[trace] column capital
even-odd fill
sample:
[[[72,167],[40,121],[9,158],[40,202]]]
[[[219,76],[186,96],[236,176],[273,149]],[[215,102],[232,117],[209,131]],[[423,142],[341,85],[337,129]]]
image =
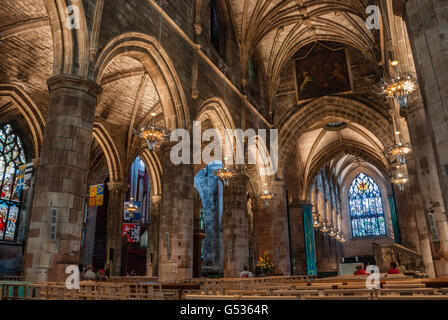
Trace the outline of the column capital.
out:
[[[115,181],[110,181],[112,182],[108,182],[107,185],[109,191],[118,191],[127,192],[129,189],[129,183],[125,182]]]
[[[86,78],[68,74],[61,74],[52,77],[47,80],[47,83],[50,93],[57,90],[62,89],[67,89],[78,90],[82,91],[91,96],[95,98],[103,91],[102,87],[95,82],[91,80]]]
[[[154,195],[152,196],[151,197],[151,201],[153,204],[157,204],[161,202],[162,198],[162,196],[160,195]]]
[[[200,24],[199,23],[195,23],[194,25],[194,29],[196,34],[199,35],[201,34],[203,30]]]

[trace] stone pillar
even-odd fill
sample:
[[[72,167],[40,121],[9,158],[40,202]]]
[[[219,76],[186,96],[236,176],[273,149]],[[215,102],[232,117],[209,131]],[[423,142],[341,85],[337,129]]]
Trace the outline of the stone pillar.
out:
[[[433,210],[439,237],[438,242],[432,242],[432,252],[437,276],[443,276],[448,275],[448,233],[447,224],[444,213],[443,198],[438,175],[434,149],[431,143],[427,126],[427,120],[423,104],[420,95],[409,104],[409,106],[406,117],[413,149],[413,155],[416,161],[417,176],[420,186],[424,203],[424,212],[422,217],[420,217],[427,230],[429,231],[428,222],[428,214]]]
[[[96,222],[97,216],[97,207],[88,207],[87,218],[85,229],[84,241],[84,245],[83,264],[87,266],[92,264],[93,260],[93,256],[95,241]]]
[[[291,238],[291,248],[293,267],[293,273],[297,275],[303,275],[307,274],[306,259],[306,252],[304,238],[304,227],[303,210],[301,205],[298,200],[296,200],[289,205],[290,224]]]
[[[124,210],[124,200],[126,192],[129,190],[129,184],[124,182],[110,182],[106,185],[108,186],[109,198],[107,212],[106,246],[106,267],[109,268],[111,275],[116,276],[122,276],[122,259],[123,239],[122,230]]]
[[[192,278],[193,273],[193,242],[194,220],[194,181],[193,166],[184,164],[174,165],[171,161],[170,156],[171,148],[178,143],[168,142],[161,146],[161,162],[163,166],[162,189],[162,201],[160,214],[159,251],[159,261],[158,270],[159,280],[163,282],[167,282]]]
[[[435,154],[435,160],[444,202],[445,211],[448,205],[448,84],[448,18],[448,7],[445,0],[408,0],[405,4],[405,13],[408,32],[420,85],[429,126],[429,135]]]
[[[312,204],[302,204],[303,211],[304,225],[304,231],[306,251],[307,275],[317,275],[316,260],[316,253],[314,235],[313,221],[312,212]]]
[[[223,200],[224,204],[223,213],[223,251],[224,273],[224,277],[238,277],[245,265],[249,266],[249,239],[247,203],[247,185],[248,177],[245,175],[238,175],[231,179],[228,186],[224,188],[224,193]]]
[[[159,236],[160,219],[161,199],[161,195],[155,195],[151,197],[150,208],[150,213],[148,237],[147,260],[147,276],[151,277],[158,275],[158,256],[159,242],[160,234]]]
[[[408,157],[407,164],[409,177],[409,181],[404,191],[400,191],[394,186],[397,203],[398,215],[400,223],[400,232],[404,246],[416,251],[422,255],[423,260],[427,274],[431,277],[435,276],[434,264],[433,264],[429,234],[425,218],[424,202],[418,181],[416,169],[416,161],[412,155]]]
[[[65,270],[66,266],[79,263],[80,242],[83,217],[86,201],[85,196],[87,192],[87,175],[92,134],[92,130],[97,96],[102,90],[97,84],[86,79],[70,75],[60,75],[49,79],[48,84],[50,95],[49,109],[46,118],[46,125],[35,189],[24,267],[26,280],[39,282],[52,281],[65,281],[66,277]],[[51,228],[53,232],[50,237]]]
[[[283,182],[272,182],[274,197],[266,207],[264,200],[258,199],[257,204],[257,209],[254,218],[254,237],[256,244],[255,258],[257,259],[267,251],[270,257],[284,275],[290,275],[290,253],[289,246],[288,223],[285,188]]]

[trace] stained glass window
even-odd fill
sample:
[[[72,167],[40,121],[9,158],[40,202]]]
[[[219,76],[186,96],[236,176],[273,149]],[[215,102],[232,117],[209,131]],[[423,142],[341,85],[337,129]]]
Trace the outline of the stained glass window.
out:
[[[14,134],[12,126],[8,124],[0,126],[0,240],[15,241],[16,227],[19,213],[21,192],[17,185],[19,167],[25,164],[25,156],[22,142],[20,138]]]
[[[361,172],[353,181],[349,190],[349,205],[352,233],[353,237],[361,237],[382,236],[386,235],[386,226],[383,207],[383,203],[380,189],[373,179]]]

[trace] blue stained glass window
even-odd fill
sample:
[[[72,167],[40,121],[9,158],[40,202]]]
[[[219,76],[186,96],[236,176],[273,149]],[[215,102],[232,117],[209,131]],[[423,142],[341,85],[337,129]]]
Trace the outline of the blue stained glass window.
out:
[[[12,126],[8,124],[6,124],[0,127],[0,240],[15,241],[16,227],[19,214],[20,200],[20,188],[17,188],[17,180],[19,171],[19,167],[25,164],[25,156],[22,141],[14,134]]]
[[[373,179],[361,172],[353,181],[349,190],[349,205],[352,233],[353,237],[363,237],[382,236],[386,235],[386,229],[382,198],[380,189]]]

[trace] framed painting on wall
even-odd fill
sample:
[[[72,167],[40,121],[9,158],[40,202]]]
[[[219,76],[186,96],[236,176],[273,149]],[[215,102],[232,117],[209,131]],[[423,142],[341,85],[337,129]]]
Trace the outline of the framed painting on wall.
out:
[[[352,78],[350,70],[350,63],[347,50],[344,48],[338,48],[334,49],[326,46],[320,43],[316,43],[312,48],[301,57],[294,59],[294,70],[297,99],[297,103],[300,104],[314,98],[335,94],[345,94],[353,92],[353,87]]]

